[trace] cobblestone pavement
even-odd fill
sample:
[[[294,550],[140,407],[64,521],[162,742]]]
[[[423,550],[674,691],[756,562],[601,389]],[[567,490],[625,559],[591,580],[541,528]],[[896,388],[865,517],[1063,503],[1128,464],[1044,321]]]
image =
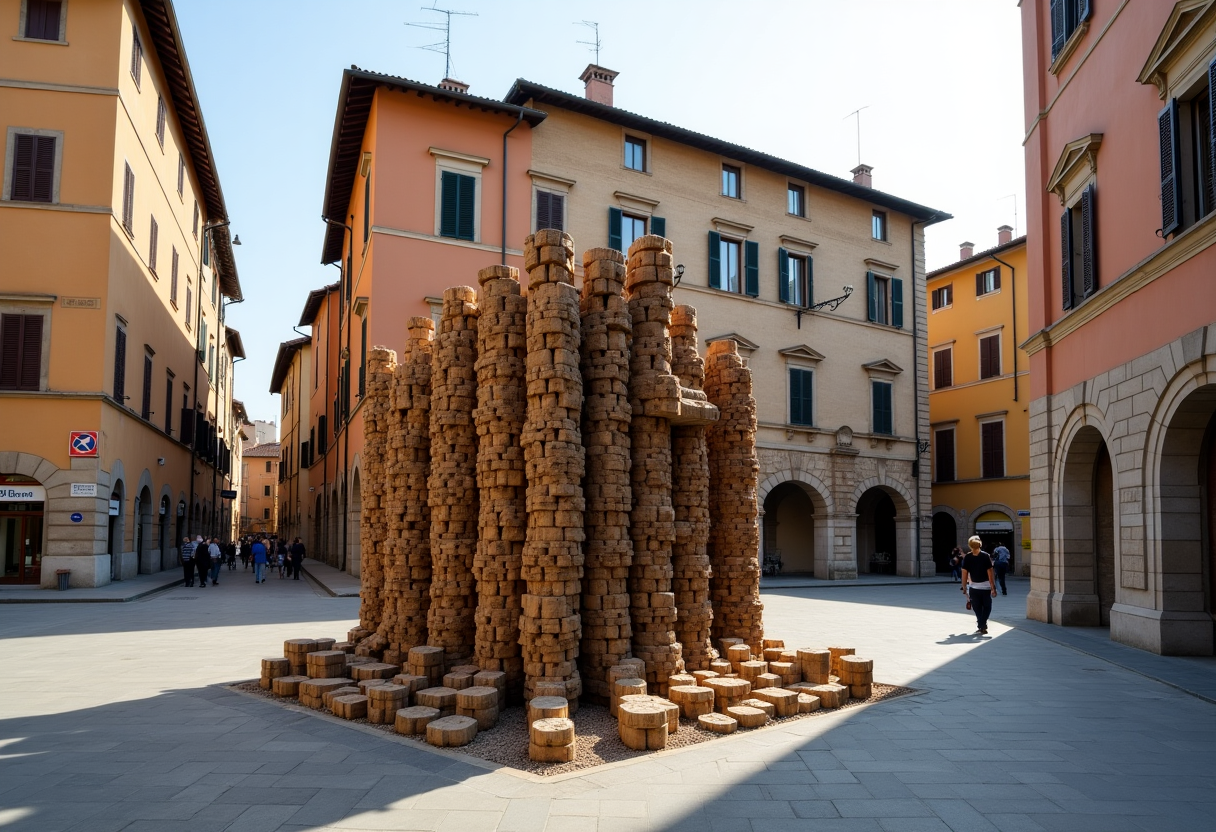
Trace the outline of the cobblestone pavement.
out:
[[[1024,580],[998,600],[990,637],[979,639],[955,584],[774,589],[764,594],[769,634],[793,644],[850,645],[875,660],[877,680],[922,689],[920,695],[724,739],[544,782],[413,747],[226,690],[222,684],[256,676],[261,656],[277,655],[284,637],[342,635],[357,614],[357,598],[331,597],[309,583],[269,579],[259,586],[240,570],[222,575],[219,587],[176,589],[126,604],[11,605],[0,611],[0,829],[173,832],[177,830],[364,830],[718,832],[749,830],[1019,831],[1024,830],[1211,830],[1216,799],[1216,662],[1210,659],[1164,659],[1108,643],[1099,632],[1061,630],[1024,621]]]

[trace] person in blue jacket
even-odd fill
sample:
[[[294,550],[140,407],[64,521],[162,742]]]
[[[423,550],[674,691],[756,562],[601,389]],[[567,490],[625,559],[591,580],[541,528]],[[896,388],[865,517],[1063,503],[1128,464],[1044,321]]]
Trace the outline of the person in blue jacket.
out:
[[[255,577],[255,583],[261,583],[265,582],[264,572],[267,562],[267,551],[261,540],[255,540],[252,547]]]

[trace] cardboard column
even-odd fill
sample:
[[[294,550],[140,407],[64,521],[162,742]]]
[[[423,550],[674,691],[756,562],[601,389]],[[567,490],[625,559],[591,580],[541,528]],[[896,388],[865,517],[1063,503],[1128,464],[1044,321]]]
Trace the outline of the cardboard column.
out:
[[[383,609],[384,566],[387,544],[387,529],[385,521],[387,445],[388,431],[387,418],[390,407],[391,387],[396,355],[385,347],[375,347],[368,353],[365,378],[363,414],[364,440],[360,486],[362,510],[359,527],[361,588],[360,626],[368,635],[359,643],[360,653],[380,655],[385,645],[384,639],[376,634],[381,622]]]

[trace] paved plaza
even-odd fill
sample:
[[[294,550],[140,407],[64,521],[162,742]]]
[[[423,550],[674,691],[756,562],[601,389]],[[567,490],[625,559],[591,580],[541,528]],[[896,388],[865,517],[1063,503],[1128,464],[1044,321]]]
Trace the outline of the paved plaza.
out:
[[[1024,620],[1026,581],[1011,582],[1010,596],[998,598],[990,637],[980,640],[955,584],[769,588],[765,593],[767,634],[791,645],[844,644],[875,660],[875,679],[924,691],[916,696],[826,715],[549,780],[491,768],[458,754],[426,751],[360,728],[229,691],[224,684],[257,676],[260,657],[278,654],[285,637],[341,637],[357,618],[358,598],[333,596],[312,583],[271,579],[259,586],[240,570],[222,575],[219,587],[177,588],[120,604],[6,604],[0,611],[0,830],[110,832],[367,830],[677,832],[840,830],[907,832],[1212,830],[1216,816],[1216,660],[1160,658],[1111,643],[1098,631],[1063,630]]]

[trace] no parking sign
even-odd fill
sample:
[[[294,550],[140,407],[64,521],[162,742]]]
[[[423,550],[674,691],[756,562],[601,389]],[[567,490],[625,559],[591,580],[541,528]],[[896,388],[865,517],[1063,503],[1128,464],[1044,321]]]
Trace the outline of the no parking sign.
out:
[[[97,431],[70,431],[69,457],[96,457],[98,453],[98,446]]]

